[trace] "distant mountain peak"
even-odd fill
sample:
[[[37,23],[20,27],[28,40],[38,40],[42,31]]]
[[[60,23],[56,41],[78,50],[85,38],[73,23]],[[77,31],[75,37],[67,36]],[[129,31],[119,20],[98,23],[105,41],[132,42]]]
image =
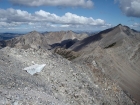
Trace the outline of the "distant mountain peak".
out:
[[[119,24],[115,27],[113,28],[121,28],[125,27],[121,24]]]
[[[117,26],[124,26],[122,24],[118,24]]]
[[[80,51],[85,48],[87,47],[84,47],[92,43],[96,42],[100,42],[100,47],[102,48],[106,48],[111,45],[115,45],[113,44],[118,43],[120,44],[117,44],[121,46],[121,44],[125,38],[130,36],[132,37],[136,36],[138,38],[140,37],[136,34],[140,34],[138,32],[133,30],[127,26],[120,24],[116,26],[115,27],[104,30],[96,34],[86,38],[74,44],[71,48],[72,50],[76,51]],[[138,33],[135,33],[136,32]]]
[[[39,32],[38,32],[34,30],[34,31],[29,32],[32,34],[34,34],[38,33],[39,35]]]
[[[124,28],[126,28],[130,29],[131,28],[125,25],[119,24],[115,27]]]
[[[72,32],[73,34],[73,31],[71,30],[66,31],[68,32]]]

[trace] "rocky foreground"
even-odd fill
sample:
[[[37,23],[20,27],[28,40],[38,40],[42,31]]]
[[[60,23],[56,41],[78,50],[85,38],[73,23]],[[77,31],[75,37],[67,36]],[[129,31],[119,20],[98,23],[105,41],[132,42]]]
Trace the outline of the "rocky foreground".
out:
[[[134,103],[121,89],[117,84],[105,76],[101,71],[97,69],[96,61],[92,61],[92,65],[80,65],[67,60],[56,54],[51,53],[50,51],[41,49],[37,50],[30,48],[25,50],[21,49],[14,48],[6,47],[0,50],[0,105],[133,105]],[[23,69],[29,67],[36,64],[46,64],[42,71],[36,73],[32,75]],[[92,71],[90,67],[94,68]]]

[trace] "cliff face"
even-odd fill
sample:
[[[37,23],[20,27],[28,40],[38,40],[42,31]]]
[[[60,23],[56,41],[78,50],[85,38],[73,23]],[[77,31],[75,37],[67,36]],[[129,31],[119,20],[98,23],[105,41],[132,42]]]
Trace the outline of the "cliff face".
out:
[[[79,61],[91,63],[93,60],[97,62],[98,68],[99,69],[101,69],[104,73],[117,82],[122,87],[124,91],[133,97],[139,102],[140,102],[140,81],[139,83],[140,79],[140,33],[136,31],[132,30],[129,27],[125,26],[119,25],[115,27],[101,32],[93,36],[91,36],[75,44],[71,47],[72,50],[82,54],[82,55],[74,61],[78,62],[80,62]]]

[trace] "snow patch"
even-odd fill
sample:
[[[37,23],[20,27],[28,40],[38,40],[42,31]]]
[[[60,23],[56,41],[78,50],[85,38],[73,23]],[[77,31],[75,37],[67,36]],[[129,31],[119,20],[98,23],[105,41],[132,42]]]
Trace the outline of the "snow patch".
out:
[[[41,72],[46,65],[47,64],[40,64],[42,65],[36,64],[31,66],[30,66],[23,69],[24,70],[26,70],[29,74],[33,75],[38,72]]]

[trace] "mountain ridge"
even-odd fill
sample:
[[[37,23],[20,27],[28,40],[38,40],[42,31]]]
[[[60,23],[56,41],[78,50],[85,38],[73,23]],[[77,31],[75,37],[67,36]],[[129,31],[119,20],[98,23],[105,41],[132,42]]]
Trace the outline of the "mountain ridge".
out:
[[[41,47],[44,48],[49,49],[57,47],[67,47],[65,48],[69,47],[77,41],[86,37],[87,37],[87,34],[77,34],[72,31],[68,31],[52,32],[42,33],[42,34],[36,31],[31,31],[33,32],[30,32],[24,35],[20,36],[7,40],[1,40],[0,43],[1,43],[1,47],[5,47],[8,46],[13,47],[24,48],[26,49],[31,47],[37,49]]]
[[[98,68],[108,76],[114,80],[118,82],[118,83],[124,90],[125,91],[137,100],[138,103],[140,103],[140,95],[137,93],[140,93],[140,88],[139,90],[140,83],[137,81],[140,81],[140,33],[136,31],[130,29],[129,27],[121,25],[116,26],[116,27],[108,29],[97,34],[84,39],[83,40],[76,43],[72,46],[69,48],[73,51],[75,51],[82,54],[82,55],[74,60],[76,62],[82,61],[81,62],[89,63],[90,61],[90,64],[93,60],[97,62]]]

